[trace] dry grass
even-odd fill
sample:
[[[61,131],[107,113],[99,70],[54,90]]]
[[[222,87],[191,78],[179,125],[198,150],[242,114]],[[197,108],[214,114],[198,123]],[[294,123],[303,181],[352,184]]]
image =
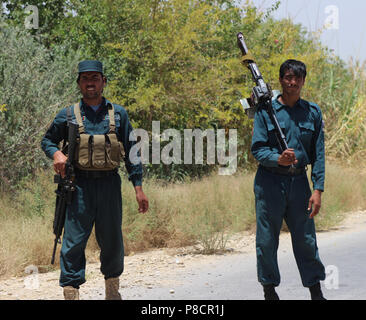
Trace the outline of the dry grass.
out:
[[[317,218],[318,229],[326,230],[331,228],[336,225],[344,219],[346,213],[353,211],[362,210],[366,210],[366,169],[364,163],[355,164],[354,162],[352,167],[345,165],[346,161],[342,164],[338,164],[328,165],[326,171],[326,177],[325,192],[323,196],[321,212]]]
[[[153,180],[144,182],[144,190],[150,201],[150,211],[145,215],[137,213],[137,205],[132,184],[123,178],[123,228],[126,254],[158,247],[175,247],[195,244],[199,243],[204,253],[211,253],[223,249],[230,234],[245,230],[255,231],[255,216],[253,186],[254,172],[229,177],[213,176],[194,182],[164,186]],[[45,271],[52,269],[50,262],[54,237],[52,233],[52,224],[55,198],[51,172],[40,172],[35,180],[24,182],[20,193],[15,197],[5,194],[0,195],[0,277],[23,274],[26,267],[33,264]],[[327,165],[326,190],[323,197],[322,211],[316,219],[317,230],[326,230],[338,224],[345,216],[341,213],[366,209],[366,168],[345,168],[335,164]],[[99,254],[94,232],[88,243],[86,254],[89,261],[97,261]],[[58,267],[58,258],[54,266]]]

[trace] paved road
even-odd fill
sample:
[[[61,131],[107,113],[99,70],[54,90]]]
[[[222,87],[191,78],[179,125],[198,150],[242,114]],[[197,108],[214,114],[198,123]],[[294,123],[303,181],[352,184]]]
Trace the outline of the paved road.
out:
[[[179,270],[176,275],[178,280],[176,285],[172,286],[147,288],[141,287],[123,288],[123,295],[125,299],[177,300],[263,300],[262,289],[257,280],[255,255],[253,251],[249,253],[231,254],[218,256],[209,262],[198,265],[194,269],[184,270]],[[353,300],[366,299],[366,278],[363,274],[366,263],[366,220],[364,216],[358,224],[349,229],[348,227],[337,231],[318,233],[318,245],[321,259],[326,267],[327,279],[322,283],[324,295],[330,300]],[[291,247],[289,234],[281,236],[280,247],[278,253],[279,265],[282,278],[281,284],[277,291],[282,300],[308,300],[310,296],[308,290],[302,286],[301,282]],[[170,291],[174,288],[174,294]]]

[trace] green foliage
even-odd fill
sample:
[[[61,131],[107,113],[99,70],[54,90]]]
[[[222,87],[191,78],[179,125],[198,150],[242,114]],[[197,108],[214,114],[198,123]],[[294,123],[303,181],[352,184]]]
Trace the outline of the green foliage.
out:
[[[0,1],[3,8],[3,14],[7,19],[8,23],[14,26],[24,27],[25,20],[27,16],[34,13],[32,10],[27,11],[28,6],[36,6],[38,10],[38,29],[33,29],[29,30],[30,33],[38,36],[38,40],[42,41],[48,48],[54,41],[53,32],[58,25],[64,18],[64,12],[72,9],[72,4],[68,1],[50,0],[46,1],[36,0],[15,0],[6,1]]]
[[[249,71],[240,65],[240,52],[236,45],[236,34],[240,31],[244,33],[248,47],[254,56],[265,79],[275,89],[279,89],[278,72],[280,64],[288,58],[301,59],[307,64],[309,73],[304,94],[305,98],[316,102],[321,106],[326,122],[327,152],[335,156],[360,154],[365,148],[365,144],[353,140],[358,135],[364,136],[365,128],[361,125],[366,115],[354,111],[365,102],[365,85],[364,66],[348,66],[320,43],[317,34],[310,34],[300,25],[296,25],[290,20],[275,21],[271,15],[279,6],[279,1],[262,13],[248,1],[240,5],[234,0],[211,1],[207,0],[152,0],[46,1],[33,0],[29,1],[3,1],[9,10],[3,14],[10,25],[24,27],[24,7],[29,4],[38,5],[40,16],[40,29],[29,31],[34,37],[27,37],[25,32],[21,33],[20,41],[12,41],[13,49],[8,49],[0,55],[8,58],[8,74],[13,74],[16,68],[32,67],[32,71],[25,74],[16,82],[17,86],[0,100],[0,116],[15,129],[13,107],[10,99],[16,100],[16,105],[21,106],[19,98],[34,94],[27,107],[36,109],[36,120],[45,110],[38,105],[52,104],[58,107],[76,92],[70,76],[77,66],[77,57],[72,52],[80,52],[79,59],[90,58],[101,59],[104,64],[109,83],[105,93],[109,99],[126,107],[135,128],[142,128],[151,132],[152,121],[160,121],[161,131],[171,127],[180,131],[187,128],[238,129],[238,167],[249,167],[255,162],[250,153],[252,123],[245,115],[239,102],[240,97],[248,97],[254,84]],[[150,165],[145,168],[148,175],[168,180],[184,180],[188,177],[200,177],[215,170],[215,166],[202,165]],[[27,118],[22,127],[25,137],[33,137],[36,124],[34,119]],[[25,145],[30,145],[30,140],[25,138],[24,145],[15,144],[17,151],[27,155]],[[48,102],[42,102],[36,95],[44,93],[44,88],[49,88]],[[20,176],[30,172],[34,162],[27,162]],[[30,80],[35,74],[39,77],[37,82]],[[20,33],[9,27],[6,32]],[[39,121],[51,120],[50,114]],[[21,50],[25,44],[33,49]],[[38,158],[38,151],[29,153]],[[62,85],[54,87],[55,80]],[[27,89],[25,76],[29,76]],[[43,131],[46,127],[37,125]],[[10,130],[9,126],[1,132]]]
[[[3,25],[0,32],[0,46],[3,48],[0,53],[0,85],[2,89],[0,93],[0,102],[3,106],[0,112],[0,187],[5,188],[11,188],[18,181],[46,163],[44,154],[40,148],[40,141],[52,119],[60,108],[76,99],[75,80],[75,69],[78,58],[73,52],[67,53],[67,46],[65,45],[51,52],[45,48],[25,31],[20,29]]]

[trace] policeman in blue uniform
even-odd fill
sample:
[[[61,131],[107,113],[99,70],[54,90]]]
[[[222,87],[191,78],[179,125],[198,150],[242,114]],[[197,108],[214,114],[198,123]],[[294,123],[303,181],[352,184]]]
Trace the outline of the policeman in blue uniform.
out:
[[[306,67],[304,63],[294,60],[288,60],[281,65],[279,80],[283,90],[282,94],[273,99],[273,107],[279,123],[286,137],[289,149],[281,152],[274,133],[274,128],[266,111],[260,108],[255,117],[251,151],[259,163],[254,185],[257,224],[256,239],[256,246],[258,279],[264,289],[265,300],[279,300],[275,289],[280,283],[280,275],[277,260],[277,254],[280,230],[284,218],[291,233],[293,250],[302,281],[303,286],[310,289],[311,299],[320,300],[324,299],[321,289],[320,281],[325,279],[325,269],[319,257],[314,222],[314,218],[319,212],[321,205],[321,196],[324,189],[325,167],[324,144],[324,130],[321,110],[315,103],[309,102],[300,98],[301,90],[305,83],[306,73]],[[306,173],[306,167],[311,164],[311,178],[313,185],[313,193],[310,188]],[[297,170],[288,170],[293,165]]]
[[[76,170],[76,190],[73,195],[72,204],[67,208],[61,252],[60,263],[61,267],[60,286],[64,288],[65,299],[79,299],[79,286],[85,282],[85,248],[92,229],[95,224],[96,238],[100,248],[101,271],[105,278],[106,283],[106,299],[120,299],[119,289],[119,276],[123,273],[124,248],[121,228],[122,222],[122,210],[121,181],[117,168],[110,171],[108,167],[98,171],[94,168],[82,170],[79,166]],[[78,67],[79,75],[77,82],[82,95],[81,101],[74,106],[69,107],[71,117],[75,122],[77,113],[84,131],[91,136],[104,137],[110,130],[111,121],[110,117],[114,118],[115,133],[117,143],[121,142],[126,155],[125,164],[130,180],[135,188],[139,211],[145,213],[148,209],[148,200],[142,189],[142,164],[132,164],[128,156],[134,142],[129,141],[129,136],[132,129],[126,110],[122,107],[112,103],[102,96],[103,90],[106,84],[106,78],[103,73],[103,67],[101,62],[94,60],[86,60],[79,63]],[[59,143],[67,138],[67,107],[59,112],[44,137],[41,144],[46,155],[53,160],[55,172],[64,176],[65,170],[66,157],[58,147]]]

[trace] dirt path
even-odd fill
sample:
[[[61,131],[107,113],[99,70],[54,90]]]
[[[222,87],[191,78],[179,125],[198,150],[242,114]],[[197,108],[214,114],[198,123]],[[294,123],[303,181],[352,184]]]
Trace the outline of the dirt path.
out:
[[[185,274],[194,273],[196,269],[211,265],[218,259],[226,255],[231,255],[247,253],[254,253],[255,247],[255,235],[247,233],[241,233],[233,236],[227,243],[228,252],[220,255],[204,255],[196,253],[195,247],[172,249],[164,249],[154,250],[125,257],[125,270],[120,282],[120,291],[123,296],[124,288],[135,288],[152,289],[158,287],[164,287],[169,288],[170,295],[174,298],[174,288],[180,285],[183,280],[180,274],[183,269]],[[30,265],[29,271],[24,277],[12,278],[0,281],[0,300],[56,300],[63,299],[62,288],[58,286],[59,270],[47,273],[31,273],[32,268]],[[80,298],[84,300],[92,299],[97,300],[104,299],[104,280],[99,270],[99,263],[88,263],[86,271],[86,283],[80,288]],[[335,230],[319,233],[321,237],[329,237],[336,232],[353,232],[366,224],[366,212],[355,212],[348,215],[344,222]],[[286,246],[290,246],[290,237],[289,233],[282,233],[281,242]],[[138,290],[132,290],[127,299],[143,299]]]

